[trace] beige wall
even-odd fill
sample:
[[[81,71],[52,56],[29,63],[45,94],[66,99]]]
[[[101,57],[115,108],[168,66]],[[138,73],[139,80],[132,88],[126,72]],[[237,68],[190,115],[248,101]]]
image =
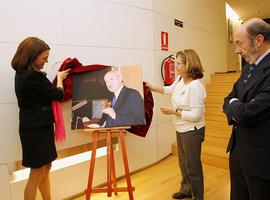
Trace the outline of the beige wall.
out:
[[[227,61],[227,50],[226,46],[227,40],[227,33],[225,7],[225,1],[221,0],[216,1],[206,0],[193,0],[187,1],[171,0],[169,5],[166,1],[160,0],[155,0],[153,4],[154,14],[154,37],[155,41],[154,43],[156,51],[154,57],[156,68],[158,68],[162,58],[169,54],[185,48],[193,48],[198,52],[205,70],[205,77],[202,82],[208,82],[209,80],[210,74],[220,71],[226,71]],[[160,31],[165,31],[169,32],[169,52],[159,51],[160,47]],[[180,28],[174,25],[174,18],[183,21],[185,27]],[[156,70],[155,75],[157,83],[161,83],[158,69]]]

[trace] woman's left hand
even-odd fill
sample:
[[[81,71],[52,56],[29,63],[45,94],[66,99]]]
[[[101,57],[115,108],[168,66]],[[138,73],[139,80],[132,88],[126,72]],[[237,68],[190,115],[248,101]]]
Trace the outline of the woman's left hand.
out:
[[[173,108],[167,107],[161,107],[160,110],[163,114],[170,115],[175,113],[175,110]]]
[[[60,70],[57,75],[57,79],[58,78],[63,81],[67,76],[69,73],[69,71],[72,69],[69,69],[65,70],[60,72]]]

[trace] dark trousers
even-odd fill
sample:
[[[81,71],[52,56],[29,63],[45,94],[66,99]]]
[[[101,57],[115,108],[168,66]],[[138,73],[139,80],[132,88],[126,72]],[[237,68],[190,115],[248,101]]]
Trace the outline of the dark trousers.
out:
[[[205,127],[192,131],[184,132],[176,132],[177,138],[178,152],[179,164],[182,176],[180,192],[187,195],[192,194],[194,200],[204,200],[204,185],[203,172],[201,160],[201,145],[204,139],[205,131]]]
[[[231,152],[230,151],[229,162],[230,172],[231,188],[230,199],[233,200],[263,200],[270,199],[270,180],[268,180],[257,177],[252,176],[246,173],[240,166],[237,151],[237,144]],[[266,170],[270,170],[270,169],[266,169]]]

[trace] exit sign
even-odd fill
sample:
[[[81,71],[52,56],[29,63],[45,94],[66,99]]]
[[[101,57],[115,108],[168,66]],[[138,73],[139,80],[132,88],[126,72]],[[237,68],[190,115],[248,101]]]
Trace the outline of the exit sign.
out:
[[[183,22],[179,20],[175,19],[174,20],[174,25],[179,27],[183,28]]]

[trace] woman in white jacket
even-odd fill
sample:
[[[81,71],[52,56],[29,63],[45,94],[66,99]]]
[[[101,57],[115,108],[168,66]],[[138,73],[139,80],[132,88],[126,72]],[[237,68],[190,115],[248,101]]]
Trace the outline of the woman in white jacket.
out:
[[[191,49],[185,49],[187,50],[179,51],[176,55],[176,59],[175,63],[177,75],[176,79],[172,85],[162,87],[154,86],[148,82],[148,86],[152,91],[164,94],[172,94],[172,107],[160,108],[161,112],[167,115],[173,115],[173,120],[176,132],[178,149],[178,153],[179,165],[181,170],[182,178],[180,189],[180,191],[171,196],[176,199],[192,198],[198,200],[203,200],[204,192],[204,186],[203,173],[201,159],[201,147],[205,134],[205,122],[204,118],[206,93],[204,88],[199,79],[203,78],[203,69],[197,53]]]

